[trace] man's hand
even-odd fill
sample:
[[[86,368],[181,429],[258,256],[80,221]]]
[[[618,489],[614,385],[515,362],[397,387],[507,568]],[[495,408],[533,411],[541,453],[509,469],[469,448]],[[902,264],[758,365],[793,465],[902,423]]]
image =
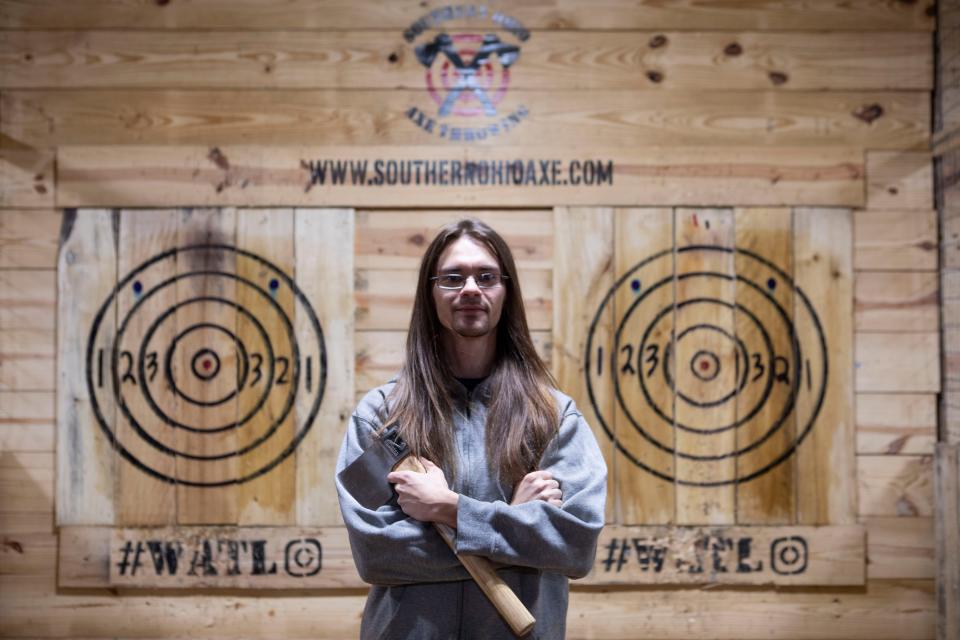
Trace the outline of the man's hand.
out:
[[[516,505],[537,500],[541,500],[558,507],[562,506],[562,495],[558,481],[554,480],[550,472],[543,470],[539,470],[528,473],[520,482],[515,489],[511,505]]]
[[[388,474],[387,481],[395,483],[401,509],[409,516],[422,522],[440,522],[455,528],[457,523],[457,507],[459,495],[450,490],[442,470],[429,460],[419,458],[427,473],[420,473],[413,471],[395,471]]]

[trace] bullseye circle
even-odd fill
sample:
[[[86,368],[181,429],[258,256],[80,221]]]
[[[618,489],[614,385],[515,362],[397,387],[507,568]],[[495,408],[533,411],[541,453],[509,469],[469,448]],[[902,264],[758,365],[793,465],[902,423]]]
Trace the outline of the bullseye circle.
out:
[[[601,302],[588,333],[584,362],[588,395],[598,421],[624,459],[663,480],[691,486],[716,486],[746,482],[765,474],[791,456],[815,424],[824,402],[828,373],[827,340],[818,316],[803,290],[777,265],[752,251],[709,245],[676,247],[676,257],[689,256],[689,260],[674,260],[674,249],[648,256],[621,275]],[[615,320],[612,330],[600,330],[612,310]],[[613,404],[599,400],[613,394]],[[697,265],[696,269],[677,268],[683,264]],[[719,464],[734,457],[737,464]],[[735,262],[736,276],[728,267]]]
[[[221,365],[220,359],[216,352],[210,349],[204,348],[197,352],[194,356],[191,362],[191,369],[195,376],[202,380],[209,380],[215,378],[219,372]]]
[[[106,438],[125,459],[145,473],[166,482],[201,488],[243,483],[266,474],[290,456],[309,431],[322,403],[326,379],[326,351],[320,323],[306,296],[283,270],[254,253],[227,245],[208,244],[179,247],[154,255],[124,276],[101,306],[91,327],[87,346],[86,379],[94,414]],[[113,309],[122,310],[114,321]]]
[[[719,375],[721,367],[720,361],[718,357],[715,353],[704,350],[697,352],[690,361],[690,367],[692,374],[704,381],[712,381]]]

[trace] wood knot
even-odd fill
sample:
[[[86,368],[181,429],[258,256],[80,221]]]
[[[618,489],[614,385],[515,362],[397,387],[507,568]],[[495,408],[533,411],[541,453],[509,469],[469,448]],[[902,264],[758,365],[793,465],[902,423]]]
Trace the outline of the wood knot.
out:
[[[884,108],[879,104],[873,103],[875,104],[865,105],[853,113],[853,116],[869,124],[876,120],[884,115]]]
[[[899,191],[897,187],[890,186],[887,190],[890,195],[898,195]]]
[[[662,73],[658,71],[651,70],[646,73],[647,78],[654,83],[658,83],[662,82],[664,77]]]
[[[34,190],[39,194],[43,195],[47,193],[47,189],[44,185],[40,184],[36,185],[34,185]]]
[[[391,52],[388,57],[388,62],[392,63],[397,63],[399,59],[399,55],[395,52]]]
[[[408,238],[409,242],[419,247],[425,245],[426,239],[423,234],[418,233],[413,235]]]
[[[23,554],[23,549],[22,545],[18,542],[13,540],[4,540],[3,545],[8,548],[19,554]]]
[[[219,168],[225,171],[230,169],[230,165],[227,158],[218,147],[212,147],[207,157],[212,162]]]
[[[155,3],[159,6],[165,6],[169,4],[170,0],[155,0]]]
[[[788,80],[788,75],[782,72],[777,71],[773,71],[768,74],[769,79],[775,86],[779,86],[785,84]]]
[[[668,42],[668,38],[660,33],[652,38],[649,42],[649,48],[659,48],[665,46]]]
[[[738,42],[733,42],[726,46],[724,50],[724,54],[732,57],[741,55],[743,51],[742,47]]]
[[[33,54],[31,53],[28,53],[24,54],[24,61],[29,62],[33,61]]]

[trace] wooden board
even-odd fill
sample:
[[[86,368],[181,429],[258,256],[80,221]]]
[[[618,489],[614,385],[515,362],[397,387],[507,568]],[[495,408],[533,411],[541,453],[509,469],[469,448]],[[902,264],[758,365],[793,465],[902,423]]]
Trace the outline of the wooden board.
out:
[[[4,330],[0,329],[0,390],[53,391],[56,385],[56,368],[55,364],[56,346],[56,338],[53,331],[46,329],[16,329]]]
[[[867,550],[867,575],[869,580],[886,579],[932,579],[936,573],[937,562],[935,554],[934,517],[872,517],[863,519],[863,523],[866,528]]]
[[[735,254],[736,240],[733,211],[728,209],[676,209],[674,222],[673,285],[675,298],[670,342],[661,348],[665,378],[672,376],[672,409],[676,490],[676,523],[682,525],[728,525],[734,523],[738,456],[737,429],[729,427],[739,420],[739,389],[749,361],[738,348],[738,342],[748,340],[736,318],[737,303]],[[710,247],[708,251],[686,250],[692,247]],[[648,316],[641,321],[644,325],[654,319]],[[659,394],[652,390],[653,403]]]
[[[139,376],[132,366],[134,359],[139,360],[140,341],[156,319],[176,304],[176,292],[172,286],[152,291],[166,280],[176,276],[176,260],[165,260],[154,266],[147,277],[137,277],[116,291],[115,312],[120,319],[126,318],[135,307],[139,310],[130,317],[119,345],[122,360],[125,352],[131,366],[119,381],[128,412],[117,412],[115,432],[116,442],[135,459],[167,477],[176,477],[176,456],[164,453],[141,437],[138,427],[151,434],[166,433],[164,426],[176,433],[173,428],[154,419],[150,404],[156,396],[162,406],[164,400],[171,400],[168,410],[172,416],[177,414],[177,399],[168,397],[166,377],[163,373],[164,349],[178,333],[175,322],[164,323],[153,332],[155,339],[146,345],[144,376]],[[175,485],[155,476],[147,474],[117,455],[114,490],[118,506],[115,521],[116,526],[139,525],[168,525],[177,523],[177,489]],[[174,210],[123,211],[119,218],[119,231],[116,243],[118,281],[140,267],[149,258],[175,249],[178,244],[178,230],[181,214]],[[175,439],[171,437],[161,441],[177,450]],[[155,396],[149,396],[141,391],[151,391]]]
[[[826,527],[633,527],[607,526],[602,533],[593,570],[581,583],[594,585],[631,584],[762,584],[795,585],[807,584],[862,585],[865,581],[865,533],[862,525]]]
[[[669,640],[688,640],[691,632],[729,640],[790,640],[841,637],[845,640],[929,640],[935,634],[936,608],[933,583],[928,580],[878,580],[854,589],[764,589],[750,595],[750,614],[766,624],[745,624],[743,589],[654,589],[630,587],[571,588],[567,637],[572,638],[617,638],[627,629],[631,635]],[[333,640],[358,637],[366,590],[338,593],[296,593],[274,598],[239,598],[231,594],[206,597],[186,597],[178,592],[140,594],[124,588],[119,597],[110,592],[55,592],[50,576],[0,576],[0,586],[5,596],[0,603],[6,632],[15,637],[138,637],[146,625],[155,636],[190,637],[211,633],[210,629],[225,637],[243,637],[258,633],[281,633],[288,637]],[[265,620],[270,622],[270,629],[259,631]],[[637,607],[638,596],[644,598],[644,606]]]
[[[146,3],[118,4],[109,0],[87,0],[82,8],[67,0],[3,1],[0,5],[0,24],[5,29],[139,28],[144,29],[333,29],[381,28],[404,29],[438,11],[436,19],[452,26],[463,26],[466,18],[454,15],[449,7],[424,5],[421,0],[402,0],[386,4],[372,0],[351,3],[334,0],[295,0],[279,6],[259,0],[207,0],[202,3]],[[758,5],[750,1],[693,3],[610,0],[586,6],[575,0],[553,0],[531,4],[498,2],[481,5],[488,13],[504,12],[529,29],[569,30],[574,29],[716,29],[759,28],[775,30],[897,30],[934,31],[934,12],[926,2],[890,3],[883,0],[863,0],[853,5],[835,0],[796,1],[774,0]]]
[[[629,205],[688,204],[692,202],[735,203],[742,206],[798,204],[863,205],[862,155],[856,149],[829,147],[818,149],[766,148],[759,164],[756,151],[732,148],[653,148],[621,140],[622,146],[605,148],[594,146],[583,156],[553,147],[343,147],[229,147],[87,146],[61,147],[58,151],[58,206],[72,206],[287,205],[394,206],[401,201],[407,206],[553,206],[558,202],[589,205]],[[413,162],[431,162],[437,176],[424,184],[377,184],[376,163],[402,168],[415,177]],[[480,175],[497,176],[492,184],[453,184],[453,161],[460,162],[460,182],[464,182],[463,162],[476,162]],[[366,170],[366,179],[356,177],[360,184],[334,184],[330,166],[349,169],[351,160],[357,173]],[[500,184],[501,168],[520,165],[531,184]],[[592,184],[583,184],[586,175],[592,175]]]
[[[176,238],[178,247],[198,247],[194,250],[174,253],[175,280],[172,289],[174,314],[171,319],[175,334],[155,337],[159,344],[169,341],[165,356],[172,369],[167,375],[170,385],[173,412],[162,404],[160,412],[166,420],[177,420],[173,441],[176,480],[176,522],[181,525],[202,524],[234,524],[238,522],[238,494],[234,480],[242,477],[238,452],[242,447],[240,439],[242,374],[241,357],[233,345],[239,337],[240,313],[238,259],[235,251],[222,251],[219,246],[235,246],[237,242],[237,210],[230,208],[217,209],[186,209],[180,212]],[[267,355],[263,355],[263,369],[272,372],[274,364]],[[252,348],[251,353],[251,382],[258,372]],[[182,339],[175,343],[174,336]]]
[[[49,451],[41,452],[6,452],[0,456],[0,515],[3,532],[34,532],[40,529],[40,521],[46,531],[53,531],[52,504],[57,490],[54,483],[54,476],[58,475],[54,455]]]
[[[937,213],[932,210],[891,210],[872,209],[854,211],[854,266],[856,270],[931,270],[936,268],[938,263],[938,246]]]
[[[0,451],[14,452],[19,451],[53,451],[55,440],[55,421],[54,414],[56,402],[54,393],[49,391],[31,392],[18,391],[12,392],[0,391]]]
[[[9,209],[0,211],[0,268],[23,268],[56,269],[59,231],[61,224],[61,215],[60,211],[29,209]]]
[[[933,516],[935,512],[934,493],[934,471],[933,458],[928,456],[894,455],[860,455],[857,460],[858,490],[858,512],[861,517],[886,516],[912,517],[917,516]]]
[[[797,448],[797,524],[851,524],[856,522],[856,467],[853,398],[853,321],[852,216],[850,211],[841,209],[796,209],[794,213],[794,282],[798,295],[794,309],[794,326],[802,351],[793,374],[801,380],[796,406],[799,414],[817,416],[815,421]],[[820,393],[815,389],[820,380]]]
[[[808,32],[804,33],[635,31],[631,32],[542,32],[522,42],[504,30],[499,32],[504,40],[521,45],[519,59],[510,67],[509,89],[573,90],[663,88],[698,91],[744,89],[819,90],[932,90],[933,53],[927,33],[901,31],[876,33]],[[408,43],[399,29],[358,31],[223,31],[206,33],[200,41],[190,31],[16,31],[7,33],[0,47],[0,88],[172,88],[425,89],[427,68],[414,56],[414,47],[437,34],[433,30]],[[185,72],[184,57],[189,55],[189,72]]]
[[[104,299],[108,298],[117,280],[116,237],[119,221],[113,212],[106,210],[65,213],[58,267],[58,295],[57,372],[56,381],[58,425],[57,434],[57,525],[112,525],[115,521],[115,499],[114,492],[115,462],[112,445],[116,421],[116,401],[110,396],[98,393],[90,383],[102,379],[99,363],[114,357],[113,337],[116,331],[116,305],[101,306]],[[89,326],[98,321],[104,330],[91,340]],[[100,419],[93,416],[96,408]]]
[[[906,393],[886,394],[858,393],[856,397],[857,454],[923,454],[932,455],[937,438],[937,396],[933,394],[910,394]]]
[[[856,392],[879,392],[940,392],[940,338],[937,332],[877,333],[857,333],[855,337],[855,366]]]
[[[478,218],[496,229],[509,245],[519,269],[550,269],[554,267],[554,211],[550,209],[530,209],[494,210],[472,209],[466,212],[461,210],[378,209],[357,211],[355,216],[356,232],[354,258],[356,269],[418,269],[427,245],[441,227],[466,216]]]
[[[581,382],[595,366],[607,367],[603,353],[611,354],[612,326],[612,308],[595,317],[593,313],[613,284],[615,270],[613,260],[615,230],[614,211],[602,208],[579,208],[557,207],[553,217],[554,237],[553,254],[564,258],[556,261],[553,272],[553,294],[554,300],[552,329],[551,370],[560,388],[569,393],[593,430],[607,466],[606,521],[616,521],[618,494],[618,460],[610,434],[613,425],[601,417],[612,415],[612,394],[591,392]],[[597,383],[608,389],[610,376]]]
[[[245,423],[237,442],[239,448],[256,446],[250,455],[240,459],[237,472],[240,477],[255,476],[237,487],[237,521],[239,525],[256,524],[291,525],[296,523],[297,474],[296,456],[288,456],[266,474],[255,475],[282,455],[284,450],[296,437],[295,397],[270,393],[262,408]],[[260,291],[269,291],[269,298],[263,296],[253,287],[240,288],[237,293],[237,303],[258,317],[267,341],[274,346],[278,373],[275,379],[278,386],[294,385],[293,373],[296,309],[294,289],[278,281],[275,274],[258,261],[237,260],[237,276],[257,284]],[[267,260],[272,266],[296,281],[296,245],[294,209],[244,209],[237,212],[237,247]],[[257,343],[262,336],[252,322],[243,322],[237,316],[237,338],[242,343]],[[240,400],[237,407],[238,418],[254,410],[254,402]],[[258,445],[258,439],[272,431],[270,437]]]
[[[590,358],[597,362],[588,369],[598,412],[603,412],[616,446],[613,477],[617,498],[617,522],[621,524],[674,524],[677,518],[676,437],[669,411],[673,403],[672,393],[666,389],[658,366],[664,360],[666,347],[673,339],[671,312],[646,335],[651,318],[658,312],[675,304],[674,275],[672,253],[676,220],[672,209],[617,209],[614,230],[614,280],[597,313],[609,314],[609,338],[599,332],[597,345],[588,344]],[[665,406],[651,402],[640,392],[644,381],[656,385],[651,391]],[[634,305],[642,299],[650,312],[633,314]]]
[[[174,529],[113,529],[110,542],[109,579],[110,586],[162,587],[169,588],[204,588],[217,587],[263,589],[288,589],[326,587],[363,587],[357,575],[344,529],[315,529],[270,527],[214,528],[179,527]]]
[[[0,207],[34,208],[51,209],[54,203],[54,151],[27,149],[14,144],[15,148],[0,148]]]
[[[312,303],[323,337],[320,345],[312,319],[301,309],[297,316],[297,339],[316,355],[314,388],[305,387],[305,393],[299,393],[296,409],[298,423],[306,424],[312,419],[312,426],[297,448],[297,523],[302,526],[317,526],[342,524],[334,483],[333,472],[348,420],[354,406],[356,367],[355,355],[354,294],[354,268],[352,252],[345,249],[353,246],[355,236],[354,213],[352,209],[297,210],[295,224],[297,268],[304,297]],[[318,408],[315,404],[322,380],[324,396]]]
[[[788,209],[737,209],[735,213],[736,247],[745,253],[738,253],[735,261],[736,283],[735,335],[749,345],[748,382],[736,396],[736,420],[746,422],[735,431],[735,449],[743,452],[736,459],[737,477],[744,477],[755,473],[777,457],[770,451],[788,451],[798,436],[798,417],[796,413],[781,413],[789,401],[791,389],[790,362],[795,358],[789,327],[793,323],[798,297],[781,274],[794,274],[793,235],[793,213]],[[748,482],[736,484],[736,522],[755,524],[795,524],[799,479],[796,456],[790,456]],[[760,384],[771,368],[772,384]],[[767,353],[760,347],[768,343]],[[771,433],[770,425],[778,425]]]
[[[933,208],[933,168],[931,154],[919,152],[907,152],[877,151],[871,150],[866,155],[867,201],[867,209],[929,210]]]
[[[60,530],[59,555],[70,560],[61,564],[58,582],[60,587],[104,588],[108,587],[182,589],[213,588],[249,589],[354,589],[366,586],[357,575],[344,528],[264,527],[201,527],[145,528],[66,527]]]
[[[855,315],[855,330],[859,332],[935,332],[939,330],[940,308],[939,277],[936,271],[920,272],[864,272],[856,274],[854,307]]]
[[[0,330],[9,329],[42,329],[53,330],[56,306],[56,272],[52,270],[21,270],[0,270]]]
[[[19,144],[41,149],[66,145],[359,145],[448,146],[459,143],[486,146],[577,146],[589,148],[671,146],[724,147],[734,146],[847,147],[875,150],[902,150],[910,156],[924,156],[906,151],[928,145],[930,108],[927,91],[804,91],[776,92],[649,90],[627,91],[547,91],[521,90],[506,92],[492,116],[440,116],[436,102],[424,90],[286,90],[258,91],[226,90],[11,90],[0,93],[0,132]],[[901,197],[889,202],[903,208],[931,206]],[[883,154],[875,160],[886,166]]]

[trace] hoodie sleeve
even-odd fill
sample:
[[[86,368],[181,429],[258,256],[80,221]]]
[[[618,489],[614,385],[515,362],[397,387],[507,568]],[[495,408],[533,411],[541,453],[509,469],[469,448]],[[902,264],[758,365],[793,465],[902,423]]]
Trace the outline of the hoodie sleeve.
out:
[[[392,585],[422,582],[435,582],[467,579],[469,575],[432,525],[406,517],[397,503],[395,493],[389,502],[375,509],[365,508],[350,494],[336,476],[336,485],[341,512],[347,529],[353,557],[361,579],[371,584]],[[348,422],[345,437],[337,460],[336,474],[358,458],[371,443],[381,423],[378,414],[385,397],[382,390],[374,389],[363,399]],[[387,483],[386,478],[370,480]]]
[[[569,401],[562,418],[559,432],[546,449],[540,468],[551,472],[558,481],[563,495],[561,508],[539,500],[514,506],[502,501],[484,502],[461,495],[458,502],[457,553],[482,555],[502,564],[527,566],[564,574],[573,578],[584,577],[593,566],[598,538],[604,523],[607,469],[594,435],[573,402]]]

